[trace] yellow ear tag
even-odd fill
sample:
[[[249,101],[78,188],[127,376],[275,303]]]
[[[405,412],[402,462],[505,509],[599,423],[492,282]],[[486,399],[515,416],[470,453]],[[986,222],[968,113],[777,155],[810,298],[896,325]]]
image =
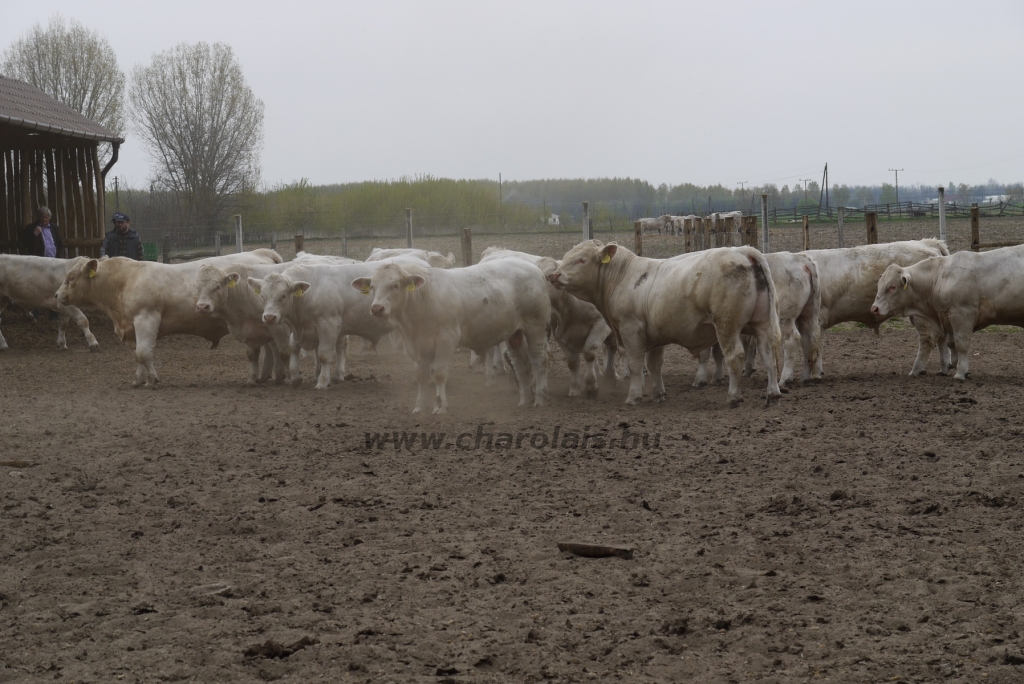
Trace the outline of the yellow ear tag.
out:
[[[602,264],[606,264],[610,262],[611,258],[612,257],[607,254],[605,254],[602,258],[600,263]]]
[[[370,288],[367,286],[360,289],[361,294],[366,295],[370,294]]]
[[[302,297],[304,293],[304,291],[300,289],[299,289],[294,292],[294,296],[297,297]]]
[[[95,277],[97,273],[96,270],[90,269],[88,272],[88,277],[91,278]]]
[[[261,294],[261,288],[258,286],[254,286],[253,288],[253,292],[258,295]]]
[[[414,291],[416,288],[415,284],[410,284],[406,286],[406,290],[410,292]]]
[[[233,288],[237,285],[236,284],[237,281],[229,279],[227,286],[229,288]]]
[[[908,283],[905,282],[903,285],[903,289],[906,290],[907,288]]]

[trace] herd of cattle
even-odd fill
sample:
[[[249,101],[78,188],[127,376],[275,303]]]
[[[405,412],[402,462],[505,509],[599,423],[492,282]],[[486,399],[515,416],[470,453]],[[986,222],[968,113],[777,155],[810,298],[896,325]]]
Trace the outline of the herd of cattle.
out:
[[[643,258],[616,244],[591,240],[578,244],[558,260],[491,246],[478,264],[454,269],[454,257],[420,250],[375,250],[366,261],[301,253],[289,263],[267,248],[179,264],[79,257],[68,260],[0,254],[0,314],[12,301],[26,309],[49,309],[59,313],[58,346],[66,350],[65,327],[73,319],[93,350],[99,346],[81,309],[105,312],[122,342],[134,341],[137,364],[135,386],[157,386],[153,352],[158,338],[175,334],[197,335],[214,343],[229,334],[247,347],[250,384],[274,379],[295,386],[301,383],[300,351],[315,351],[318,390],[345,376],[346,336],[357,336],[374,345],[386,335],[395,335],[414,363],[418,390],[414,411],[447,411],[446,381],[456,349],[469,349],[482,360],[488,380],[508,363],[518,383],[521,406],[543,406],[547,395],[548,343],[553,339],[564,352],[570,372],[570,396],[596,397],[599,384],[598,363],[604,349],[604,378],[615,379],[615,355],[623,357],[629,378],[628,404],[638,404],[645,393],[656,402],[666,399],[661,370],[665,346],[679,344],[701,360],[694,386],[728,377],[730,404],[740,403],[739,376],[751,373],[758,355],[767,375],[767,401],[774,401],[799,370],[802,383],[822,378],[821,331],[842,322],[857,321],[875,329],[891,316],[909,316],[920,338],[912,375],[922,374],[932,350],[937,346],[943,375],[955,365],[957,380],[967,377],[972,332],[992,324],[1024,325],[1024,246],[950,255],[943,241],[928,239],[837,249],[763,254],[753,247],[714,248],[666,259]],[[8,346],[0,333],[0,351]]]

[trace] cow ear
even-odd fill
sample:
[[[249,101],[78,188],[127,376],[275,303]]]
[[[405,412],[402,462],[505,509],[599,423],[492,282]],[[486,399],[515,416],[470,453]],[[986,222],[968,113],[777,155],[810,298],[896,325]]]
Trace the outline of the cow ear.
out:
[[[236,286],[240,279],[240,274],[236,273],[228,273],[226,279],[226,283],[227,287],[232,288]]]
[[[295,297],[300,297],[304,295],[306,291],[310,288],[310,283],[302,281],[297,281],[294,285],[293,289],[293,293]]]
[[[425,278],[421,276],[417,275],[410,275],[406,281],[406,289],[411,292],[420,287],[425,283]]]
[[[603,247],[603,248],[600,252],[600,256],[599,260],[601,264],[605,264],[609,263],[616,253],[617,249],[617,244],[612,243]]]
[[[253,292],[258,295],[261,293],[261,281],[257,279],[252,277],[247,277],[247,283]]]
[[[90,279],[91,278],[95,277],[97,272],[98,266],[98,260],[94,259],[90,259],[84,266],[84,270]]]
[[[370,287],[371,279],[366,277],[354,279],[351,283],[352,287],[360,291],[362,294],[367,295],[370,293]]]
[[[910,281],[910,275],[906,271],[902,271],[900,276],[900,280],[902,284],[904,290],[906,289]]]

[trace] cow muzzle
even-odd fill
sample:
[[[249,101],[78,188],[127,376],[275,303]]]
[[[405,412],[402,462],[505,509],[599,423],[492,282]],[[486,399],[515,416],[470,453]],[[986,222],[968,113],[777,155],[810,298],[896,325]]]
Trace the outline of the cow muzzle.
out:
[[[279,319],[277,315],[265,313],[262,317],[264,323],[269,325],[273,325],[277,323]]]
[[[558,289],[564,289],[565,286],[561,279],[563,275],[558,271],[554,271],[546,277],[549,283]]]
[[[380,318],[386,318],[387,314],[383,305],[379,304],[373,304],[370,309],[373,316]]]
[[[212,313],[212,305],[205,303],[196,303],[196,309],[197,313],[207,315]]]

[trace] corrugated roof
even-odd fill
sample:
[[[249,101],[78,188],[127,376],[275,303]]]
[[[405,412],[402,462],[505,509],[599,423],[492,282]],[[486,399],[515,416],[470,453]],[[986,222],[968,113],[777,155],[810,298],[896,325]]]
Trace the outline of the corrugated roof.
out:
[[[82,139],[121,143],[125,140],[71,108],[48,95],[38,88],[22,81],[0,76],[0,124],[6,124],[25,130]]]

